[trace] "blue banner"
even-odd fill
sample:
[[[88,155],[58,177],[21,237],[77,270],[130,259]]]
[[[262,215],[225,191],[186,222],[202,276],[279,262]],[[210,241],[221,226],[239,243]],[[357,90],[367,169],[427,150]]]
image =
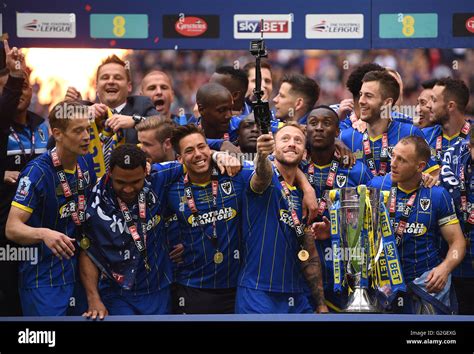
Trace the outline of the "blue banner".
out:
[[[394,2],[382,0],[311,0],[261,0],[257,2],[250,0],[226,1],[224,7],[222,0],[178,0],[158,3],[152,0],[80,0],[59,2],[54,0],[4,0],[2,8],[2,33],[7,34],[13,44],[22,47],[68,47],[91,48],[164,49],[211,49],[248,50],[250,39],[259,38],[262,29],[269,49],[360,49],[383,48],[453,48],[474,47],[474,0],[463,0],[442,1],[436,0],[401,0]]]

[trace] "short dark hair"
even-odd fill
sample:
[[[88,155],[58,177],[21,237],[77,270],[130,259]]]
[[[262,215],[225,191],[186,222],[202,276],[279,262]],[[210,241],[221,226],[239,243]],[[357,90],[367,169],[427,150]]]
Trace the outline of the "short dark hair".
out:
[[[436,83],[437,86],[444,86],[443,97],[445,102],[453,101],[456,102],[459,111],[464,113],[469,100],[470,92],[463,80],[451,78],[452,77],[444,77],[446,78],[439,79]]]
[[[375,82],[379,82],[380,87],[381,95],[383,99],[392,98],[394,104],[398,100],[400,93],[400,87],[396,79],[385,70],[383,71],[372,71],[365,74],[362,81],[363,83],[377,81]]]
[[[67,129],[68,124],[71,119],[80,118],[87,118],[92,119],[90,108],[82,102],[76,101],[63,100],[55,105],[51,110],[48,117],[49,124],[52,129],[57,128],[63,131]]]
[[[327,105],[318,105],[311,110],[310,115],[312,111],[319,109],[325,109],[333,113],[330,113],[334,116],[334,120],[335,124],[339,127],[339,117],[337,112],[331,107]],[[309,116],[308,117],[309,119]]]
[[[182,139],[189,135],[194,134],[200,134],[206,139],[204,132],[200,127],[193,124],[186,124],[188,125],[184,125],[176,127],[173,131],[173,133],[171,139],[171,143],[176,153],[176,154],[180,154],[180,146],[179,144]]]
[[[166,118],[159,116],[152,116],[147,118],[135,126],[135,128],[138,132],[151,130],[155,130],[155,138],[158,142],[163,143],[167,139],[172,137],[173,130],[177,126],[174,122]]]
[[[379,65],[375,63],[367,63],[362,65],[361,65],[352,71],[347,80],[346,86],[353,96],[355,98],[360,96],[360,92],[362,85],[362,81],[366,73],[373,71],[385,71],[386,69]]]
[[[247,75],[248,76],[250,70],[256,68],[256,63],[254,61],[247,63],[243,68],[243,69]],[[271,66],[268,62],[264,61],[262,61],[260,62],[260,66],[263,70],[263,68],[268,69],[271,73]]]
[[[140,166],[144,169],[146,169],[146,154],[139,148],[133,144],[126,143],[115,148],[112,152],[110,158],[110,172],[116,166],[126,170],[132,170]]]
[[[423,89],[431,89],[436,85],[437,79],[429,79],[422,82],[421,85]]]
[[[248,86],[248,79],[247,74],[244,70],[238,69],[233,68],[235,67],[229,66],[220,66],[215,71],[217,74],[229,76],[238,84],[243,92],[244,95],[247,90]]]
[[[427,163],[428,163],[431,158],[431,153],[430,148],[428,144],[425,139],[419,136],[414,135],[410,135],[400,139],[399,143],[401,143],[405,145],[409,144],[413,144],[415,147],[415,154],[421,159]]]
[[[309,112],[314,106],[319,98],[320,90],[319,86],[316,81],[303,75],[299,74],[286,74],[282,80],[282,84],[286,82],[291,85],[290,92],[295,92],[303,96],[305,102],[306,108],[306,112]]]
[[[127,62],[121,59],[116,55],[114,54],[104,59],[98,67],[96,73],[96,81],[98,81],[99,73],[100,69],[105,65],[113,63],[118,64],[124,67],[126,73],[127,81],[131,83],[131,77],[130,68],[128,67]]]

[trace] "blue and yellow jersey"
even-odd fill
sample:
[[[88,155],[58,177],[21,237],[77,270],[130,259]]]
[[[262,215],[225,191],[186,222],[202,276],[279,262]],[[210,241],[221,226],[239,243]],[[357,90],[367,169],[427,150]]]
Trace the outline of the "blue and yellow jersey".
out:
[[[65,197],[54,166],[48,151],[28,163],[20,176],[17,190],[11,205],[17,207],[31,214],[27,225],[38,228],[48,228],[62,233],[72,238],[77,238],[76,227],[71,217],[71,213]],[[27,289],[32,288],[60,286],[73,283],[78,279],[77,268],[77,257],[75,256],[68,260],[56,257],[43,241],[31,247],[37,249],[39,258],[37,265],[26,262],[20,263],[20,287]],[[85,195],[88,199],[92,187],[96,181],[96,177],[93,167],[92,158],[89,154],[78,158],[78,163],[83,173],[86,184]],[[65,170],[68,184],[75,195],[75,200],[77,204],[77,171]]]
[[[242,265],[239,277],[238,285],[252,289],[283,293],[304,293],[307,287],[297,254],[300,249],[293,226],[293,222],[284,191],[274,171],[271,184],[264,193],[260,194],[253,192],[249,183],[243,197],[242,227],[243,231]],[[302,221],[302,194],[296,187],[288,186],[299,220]]]
[[[27,115],[27,125],[25,126],[15,123],[12,124],[15,134],[8,135],[6,156],[2,157],[2,164],[6,171],[19,171],[23,170],[27,163],[31,160],[46,152],[49,136],[48,131],[48,127],[43,118],[28,110]],[[5,236],[4,230],[11,205],[17,186],[12,184],[0,183],[0,211],[0,239]]]
[[[361,184],[367,184],[372,179],[372,175],[368,167],[358,160],[351,168],[344,168],[339,164],[332,189],[338,188],[355,187]],[[316,193],[317,198],[321,198],[323,196],[323,192],[327,189],[326,184],[331,165],[329,164],[320,166],[311,162],[309,163],[301,164],[301,169],[308,177]],[[308,170],[310,165],[312,165],[314,169],[314,176],[308,176]]]
[[[241,196],[253,170],[253,164],[246,163],[240,173],[233,177],[219,174],[218,179],[217,208],[213,208],[212,183],[200,184],[193,184],[192,189],[194,200],[203,225],[195,219],[187,203],[187,199],[185,195],[185,189],[184,176],[170,186],[167,201],[170,213],[176,213],[184,247],[184,264],[177,266],[176,282],[185,286],[198,288],[219,289],[236,287],[240,260],[241,219],[242,205]],[[217,251],[211,240],[213,233],[213,219],[216,219],[217,242],[218,250],[223,253],[223,263],[215,264],[213,257]]]
[[[413,124],[413,118],[407,115],[397,111],[392,110],[394,111],[391,111],[391,118],[395,121],[401,122],[402,123],[406,123]],[[348,128],[352,128],[352,122],[350,119],[352,112],[348,112],[344,118],[340,120],[340,122],[339,127],[341,131],[346,129]],[[333,104],[329,106],[337,112],[339,112],[339,110],[340,104]]]
[[[460,136],[460,132],[452,136],[448,136],[442,132],[441,125],[435,125],[430,127],[425,128],[422,130],[430,147],[432,159],[437,160],[437,152],[436,150],[437,140],[439,136],[442,136],[441,153],[441,160],[447,150],[459,141],[462,140],[468,141],[470,139],[466,137],[463,140]],[[443,161],[439,161],[440,164]]]
[[[399,112],[394,110],[392,111],[391,112],[391,117],[393,120],[398,121],[404,123],[413,124],[413,117],[412,117],[401,112]]]
[[[46,151],[47,143],[49,138],[48,127],[44,121],[39,121],[40,118],[33,118],[36,124],[34,125],[28,125],[19,130],[15,129],[16,134],[20,141],[19,143],[11,132],[8,138],[7,151],[7,170],[20,171],[29,160],[30,156],[36,157]],[[31,150],[32,146],[32,136],[34,133],[34,148],[33,155]],[[26,155],[23,155],[22,146]],[[34,117],[39,117],[35,115]]]
[[[151,269],[148,273],[145,268],[144,258],[138,250],[134,242],[126,224],[110,179],[104,175],[94,189],[88,205],[88,217],[85,230],[91,241],[91,246],[87,251],[95,261],[101,264],[110,276],[116,279],[122,279],[117,283],[106,278],[100,280],[100,288],[121,288],[132,291],[136,295],[148,294],[164,288],[170,285],[172,281],[171,262],[169,258],[164,229],[165,197],[168,186],[182,175],[182,165],[176,162],[169,162],[160,164],[154,164],[152,173],[147,177],[143,188],[146,200],[146,246],[148,262]],[[138,219],[139,212],[137,203],[128,206],[138,232],[143,240],[142,226]]]
[[[417,193],[412,210],[408,218],[406,227],[398,247],[403,274],[406,281],[409,282],[420,276],[425,272],[435,267],[442,261],[440,253],[440,245],[442,238],[440,227],[460,222],[456,215],[453,200],[445,188],[436,186],[431,188],[421,186],[416,190],[407,191],[398,187],[397,191],[394,230],[396,230],[407,202],[413,193]],[[383,190],[390,190],[391,184],[391,176],[380,177],[373,178],[369,185]]]
[[[455,203],[457,216],[461,222],[465,235],[468,239],[465,256],[460,265],[452,272],[453,276],[474,278],[474,225],[470,226],[463,218],[463,213],[461,209],[462,204],[461,199],[461,182],[460,184],[461,169],[463,169],[465,180],[465,184],[467,195],[467,216],[469,216],[474,206],[474,174],[471,165],[472,161],[470,151],[467,140],[462,140],[447,149],[444,154],[440,176],[440,180],[444,188],[446,188],[451,195]]]
[[[414,135],[425,138],[425,137],[420,129],[411,124],[401,122],[394,120],[389,124],[387,133],[389,156],[386,173],[390,173],[390,159],[391,153],[395,145],[404,137]],[[355,154],[356,158],[365,164],[367,164],[363,146],[363,134],[353,128],[349,128],[342,131],[340,137],[344,144]],[[378,172],[380,169],[380,156],[382,148],[382,135],[374,138],[369,138],[370,147],[373,154],[377,170]],[[427,169],[423,172],[429,173],[438,168],[438,165],[432,160],[429,161]]]
[[[174,246],[178,244],[183,243],[184,236],[179,225],[177,214],[173,213],[172,214],[168,213],[165,217],[164,231],[168,253],[172,251]],[[177,268],[181,266],[172,261],[171,265],[173,277],[173,283],[176,280]]]

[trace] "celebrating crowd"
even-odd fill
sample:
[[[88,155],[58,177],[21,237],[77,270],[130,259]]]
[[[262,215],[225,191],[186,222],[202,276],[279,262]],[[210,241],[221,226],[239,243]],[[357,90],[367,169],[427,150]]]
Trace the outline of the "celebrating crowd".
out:
[[[76,89],[70,86],[63,100],[51,108],[47,119],[29,110],[32,93],[26,61],[20,51],[5,44],[5,68],[0,74],[1,93],[0,110],[2,167],[1,177],[0,247],[33,250],[37,260],[0,261],[0,315],[49,316],[82,315],[96,319],[111,315],[273,313],[315,313],[338,312],[346,307],[351,284],[338,278],[337,263],[329,255],[335,242],[327,191],[364,185],[389,192],[390,234],[396,239],[397,257],[406,286],[391,297],[382,298],[378,286],[370,286],[370,295],[382,313],[473,314],[474,276],[473,249],[470,242],[474,225],[471,125],[466,113],[471,92],[463,80],[449,76],[424,81],[418,92],[416,109],[411,112],[401,110],[405,78],[392,68],[371,62],[352,67],[344,85],[351,97],[325,106],[318,102],[327,86],[305,75],[288,71],[279,79],[277,92],[271,65],[263,61],[261,71],[263,99],[273,103],[268,134],[253,110],[257,69],[252,61],[241,67],[221,66],[187,98],[194,97],[192,111],[173,110],[176,95],[172,75],[154,68],[141,77],[138,95],[131,95],[133,88],[130,64],[115,56],[105,57],[96,74],[97,101],[84,100]]]

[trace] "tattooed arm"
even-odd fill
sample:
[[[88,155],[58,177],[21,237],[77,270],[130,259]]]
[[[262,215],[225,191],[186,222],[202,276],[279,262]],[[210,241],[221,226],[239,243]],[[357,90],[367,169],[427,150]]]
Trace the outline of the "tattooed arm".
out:
[[[271,183],[273,173],[271,161],[267,158],[274,151],[274,140],[272,135],[266,134],[262,134],[257,140],[257,154],[254,159],[255,167],[255,173],[252,177],[250,183],[251,189],[256,193],[264,193]]]
[[[329,312],[325,302],[322,278],[321,264],[318,252],[316,248],[314,238],[311,233],[305,233],[304,244],[305,249],[309,252],[309,259],[302,263],[302,268],[304,276],[310,288],[312,296],[315,302],[316,308],[316,312],[319,313]]]

